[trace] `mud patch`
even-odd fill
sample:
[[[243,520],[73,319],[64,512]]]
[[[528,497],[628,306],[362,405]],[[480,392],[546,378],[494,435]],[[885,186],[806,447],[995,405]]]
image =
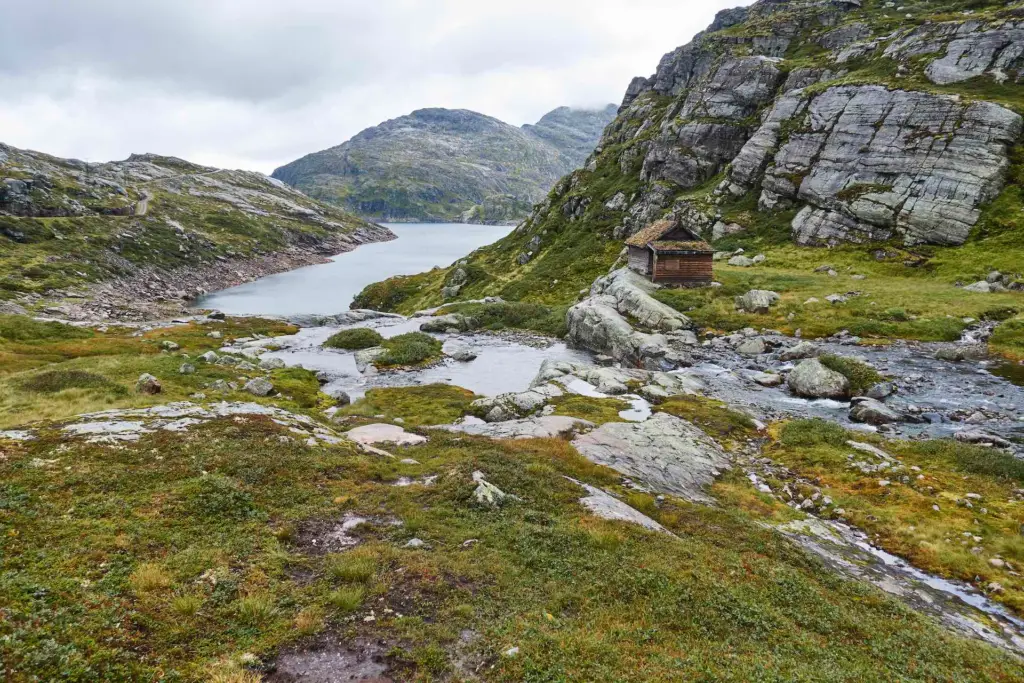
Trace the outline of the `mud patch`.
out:
[[[301,525],[294,544],[301,553],[315,556],[341,552],[354,548],[383,528],[401,526],[402,522],[396,518],[374,517],[363,516],[353,512],[346,512],[340,519],[318,520],[311,520]]]
[[[276,662],[273,669],[264,679],[269,683],[333,683],[337,682],[396,683],[396,679],[388,676],[389,666],[385,658],[389,646],[376,641],[360,639],[345,643],[330,637],[316,644],[311,648],[282,654]]]

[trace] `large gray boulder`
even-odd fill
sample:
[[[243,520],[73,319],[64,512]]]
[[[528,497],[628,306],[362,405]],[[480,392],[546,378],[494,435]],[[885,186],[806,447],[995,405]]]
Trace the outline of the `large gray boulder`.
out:
[[[461,332],[469,330],[469,320],[462,314],[453,313],[445,315],[427,318],[420,326],[420,331],[430,333],[445,333],[453,330]]]
[[[849,397],[850,391],[850,382],[845,376],[826,367],[816,358],[801,361],[787,377],[787,385],[794,394],[807,398],[817,398],[844,399]]]
[[[591,297],[609,297],[608,304],[614,302],[614,307],[618,312],[635,320],[644,328],[662,332],[672,332],[693,327],[692,323],[686,316],[667,305],[653,298],[652,293],[661,288],[629,269],[620,269],[596,280],[591,288]]]
[[[811,358],[821,355],[821,349],[816,345],[810,342],[805,341],[801,341],[794,346],[782,351],[779,356],[780,360],[786,362]]]
[[[771,307],[777,303],[781,298],[778,293],[766,290],[751,290],[745,294],[735,298],[735,305],[737,309],[742,312],[760,314],[768,313]]]
[[[670,369],[676,366],[672,359],[674,354],[666,337],[662,335],[654,335],[636,331],[607,298],[602,296],[585,300],[569,309],[566,320],[568,329],[567,340],[574,345],[612,358],[627,365],[652,369]]]
[[[856,422],[878,426],[902,421],[904,419],[902,415],[880,401],[866,397],[858,397],[853,400],[853,404],[850,411],[850,419]]]
[[[713,502],[705,490],[722,471],[730,468],[730,459],[718,444],[691,423],[666,413],[658,413],[645,422],[628,424],[622,423],[609,423],[589,433],[576,437],[571,443],[582,455],[593,462],[609,467],[655,491],[679,496],[695,502]]]
[[[244,387],[245,391],[255,396],[264,397],[268,396],[273,393],[274,389],[273,384],[268,380],[264,378],[255,378],[246,383]]]

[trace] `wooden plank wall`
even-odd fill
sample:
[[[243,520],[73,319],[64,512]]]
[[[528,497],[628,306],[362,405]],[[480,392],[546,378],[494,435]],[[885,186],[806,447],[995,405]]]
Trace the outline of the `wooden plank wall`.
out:
[[[659,282],[710,282],[713,278],[713,263],[711,254],[705,255],[660,255],[657,260],[654,281]]]
[[[646,275],[650,275],[650,262],[652,254],[649,250],[630,246],[629,249],[629,268],[634,271]]]

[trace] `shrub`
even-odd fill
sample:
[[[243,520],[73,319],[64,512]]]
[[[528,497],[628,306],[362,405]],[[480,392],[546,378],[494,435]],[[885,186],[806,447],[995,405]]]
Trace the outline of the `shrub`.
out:
[[[332,336],[322,344],[326,348],[334,348],[348,350],[359,350],[379,346],[384,342],[384,338],[375,330],[367,328],[354,328],[341,331]]]
[[[56,393],[70,389],[87,389],[102,390],[115,395],[128,395],[128,390],[101,375],[77,370],[54,370],[30,376],[21,382],[21,386],[24,390],[39,393]]]
[[[1020,312],[1016,308],[1008,306],[999,306],[985,310],[980,316],[982,320],[996,322],[1004,322],[1016,316]]]
[[[884,377],[868,364],[853,358],[828,354],[819,357],[820,362],[826,367],[841,374],[849,380],[851,386],[851,390],[854,395],[861,395],[868,391],[872,386],[884,381]]]
[[[366,416],[384,415],[389,419],[402,418],[408,426],[438,425],[452,423],[470,412],[470,404],[478,397],[468,390],[444,384],[435,384],[422,386],[370,389],[365,397],[351,406],[342,409],[342,414]]]
[[[375,364],[381,366],[411,366],[425,363],[441,356],[442,350],[442,343],[429,335],[421,332],[413,332],[397,336],[391,339],[385,340],[383,345],[387,352],[376,360]]]

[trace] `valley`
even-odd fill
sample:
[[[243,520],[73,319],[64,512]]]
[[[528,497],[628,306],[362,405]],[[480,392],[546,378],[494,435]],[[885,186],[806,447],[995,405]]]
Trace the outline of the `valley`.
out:
[[[0,146],[0,504],[0,670],[5,680],[285,682],[356,681],[1024,681],[1024,276],[1021,269],[1024,4],[976,0],[760,0],[719,14],[710,28],[663,58],[652,77],[634,79],[610,125],[564,107],[519,130],[467,111],[420,110],[264,176],[149,155],[93,165]],[[490,178],[470,192],[436,163],[440,147],[483,146],[544,139],[543,172],[516,189]],[[709,285],[683,288],[637,266],[624,242],[642,231],[641,249],[711,262]],[[368,159],[383,162],[394,186],[340,182]],[[488,207],[497,195],[517,198],[495,214]]]

